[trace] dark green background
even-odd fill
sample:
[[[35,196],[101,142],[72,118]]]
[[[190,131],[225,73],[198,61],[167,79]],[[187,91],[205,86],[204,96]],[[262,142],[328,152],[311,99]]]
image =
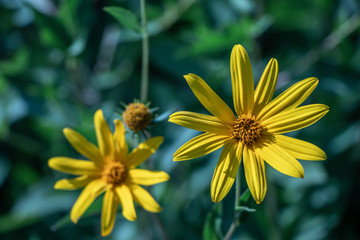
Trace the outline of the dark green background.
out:
[[[290,135],[317,144],[327,153],[328,159],[323,162],[301,162],[305,170],[305,179],[295,179],[281,174],[267,166],[268,194],[261,205],[251,204],[257,211],[250,216],[249,220],[238,228],[232,239],[290,239],[301,240],[324,239],[359,239],[360,167],[360,3],[356,0],[307,0],[299,1],[277,0],[211,0],[207,1],[179,0],[148,1],[148,15],[150,39],[150,81],[149,98],[152,107],[159,107],[158,114],[179,109],[206,113],[187,85],[182,75],[192,73],[200,76],[232,107],[231,85],[229,63],[231,50],[234,44],[242,44],[249,53],[256,83],[271,56],[278,60],[280,71],[276,94],[302,79],[313,76],[319,78],[319,86],[305,103],[323,103],[330,107],[329,113],[317,123]],[[100,198],[85,217],[76,225],[69,223],[67,215],[80,191],[53,191],[53,185],[56,180],[67,176],[49,169],[46,161],[53,156],[79,157],[61,134],[64,127],[74,128],[95,143],[93,115],[97,109],[102,108],[108,122],[120,116],[115,113],[121,111],[121,102],[127,103],[139,97],[141,68],[141,35],[121,25],[102,9],[107,6],[120,6],[133,12],[139,18],[139,1],[61,0],[24,1],[0,0],[0,233],[1,239],[100,239]],[[213,207],[210,196],[210,182],[220,151],[195,160],[173,163],[171,155],[184,143],[198,133],[165,121],[157,123],[150,129],[152,134],[165,136],[165,141],[152,159],[155,169],[168,171],[172,179],[153,188],[153,194],[165,210],[158,215],[171,239],[201,239],[206,215]],[[148,213],[137,207],[138,221],[132,222],[125,220],[119,212],[114,230],[108,239],[160,239]],[[222,232],[226,231],[231,222],[234,194],[233,189],[223,201],[223,213]],[[243,191],[247,187],[243,179]]]

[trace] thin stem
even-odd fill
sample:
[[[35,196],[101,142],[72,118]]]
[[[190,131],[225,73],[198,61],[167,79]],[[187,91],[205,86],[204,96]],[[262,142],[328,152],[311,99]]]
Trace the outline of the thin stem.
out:
[[[237,176],[235,182],[236,180],[235,191],[235,196],[234,209],[235,209],[240,205],[239,200],[241,192],[241,165],[239,165]]]
[[[142,29],[142,68],[141,83],[140,98],[142,102],[146,102],[147,101],[148,89],[148,85],[149,65],[149,49],[148,34],[147,29],[146,8],[146,0],[140,0],[141,21]]]
[[[241,193],[241,165],[239,165],[238,173],[236,178],[235,187],[235,193],[234,212],[234,217],[232,223],[229,228],[223,240],[230,240],[237,227],[240,223],[238,220],[239,215],[236,210],[240,205],[240,201],[239,201]]]

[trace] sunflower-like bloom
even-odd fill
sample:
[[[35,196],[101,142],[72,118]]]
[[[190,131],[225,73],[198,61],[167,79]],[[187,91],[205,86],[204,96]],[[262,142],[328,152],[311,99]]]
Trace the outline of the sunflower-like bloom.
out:
[[[119,203],[122,205],[122,213],[125,218],[131,221],[136,221],[136,214],[133,201],[134,201],[145,209],[151,212],[158,212],[162,210],[160,206],[146,190],[138,185],[152,185],[169,180],[168,174],[162,171],[152,171],[136,168],[154,153],[163,141],[163,137],[154,137],[140,144],[128,154],[128,150],[125,139],[125,130],[121,120],[115,120],[115,131],[112,135],[100,109],[95,114],[94,120],[97,139],[99,148],[86,140],[82,135],[71,129],[65,128],[63,132],[69,142],[78,152],[91,160],[81,160],[65,157],[54,157],[49,160],[48,165],[52,168],[59,171],[80,176],[72,179],[62,179],[55,183],[55,189],[72,190],[85,187],[71,209],[70,217],[72,222],[77,223],[79,219],[98,196],[105,192],[102,208],[101,219],[101,232],[103,236],[109,235],[113,228]]]
[[[235,180],[241,159],[243,159],[244,170],[247,183],[254,200],[259,204],[263,201],[267,190],[264,161],[281,173],[294,177],[304,178],[304,169],[297,159],[306,160],[326,160],[326,155],[322,150],[311,143],[283,135],[282,134],[309,126],[325,115],[328,111],[328,106],[321,104],[312,104],[299,107],[317,86],[319,80],[313,77],[305,79],[293,85],[277,97],[272,100],[277,80],[278,66],[276,59],[271,59],[265,69],[255,91],[251,64],[246,50],[240,45],[235,45],[232,51],[230,63],[234,106],[236,115],[227,105],[200,77],[194,74],[189,74],[184,77],[195,95],[201,103],[213,116],[185,111],[176,112],[170,116],[169,121],[185,127],[204,132],[186,143],[175,152],[173,157],[174,161],[183,161],[203,156],[224,146],[214,172],[211,184],[211,193],[212,201],[219,202],[227,195]]]

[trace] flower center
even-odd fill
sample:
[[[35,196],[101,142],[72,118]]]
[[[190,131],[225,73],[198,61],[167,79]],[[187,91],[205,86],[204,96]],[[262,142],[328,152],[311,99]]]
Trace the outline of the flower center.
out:
[[[248,115],[243,114],[234,121],[232,137],[235,139],[242,142],[244,145],[249,146],[253,145],[261,136],[261,132],[263,128],[259,121],[256,120],[254,116]]]
[[[152,119],[152,115],[149,111],[149,108],[145,105],[141,103],[130,103],[127,107],[122,116],[123,116],[124,122],[129,128],[135,132],[137,132],[147,127],[149,123],[150,123]]]
[[[127,176],[127,173],[125,165],[119,162],[111,162],[104,166],[104,169],[102,175],[103,179],[109,184],[118,185],[124,181]]]

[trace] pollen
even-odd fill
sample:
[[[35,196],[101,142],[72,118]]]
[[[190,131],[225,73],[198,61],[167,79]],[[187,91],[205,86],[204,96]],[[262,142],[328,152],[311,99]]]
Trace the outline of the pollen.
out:
[[[127,177],[127,173],[126,168],[124,164],[119,162],[111,162],[104,166],[103,174],[102,172],[102,178],[109,184],[118,185],[122,183],[126,178]]]
[[[152,119],[152,115],[149,111],[149,108],[144,105],[145,104],[139,103],[130,103],[127,107],[122,116],[123,116],[124,123],[129,127],[132,131],[137,132],[141,130],[146,128],[151,121]]]
[[[260,122],[256,120],[254,116],[248,115],[243,114],[234,121],[233,129],[233,133],[232,134],[233,138],[241,142],[246,146],[250,146],[254,144],[258,139],[260,139],[263,128]]]

